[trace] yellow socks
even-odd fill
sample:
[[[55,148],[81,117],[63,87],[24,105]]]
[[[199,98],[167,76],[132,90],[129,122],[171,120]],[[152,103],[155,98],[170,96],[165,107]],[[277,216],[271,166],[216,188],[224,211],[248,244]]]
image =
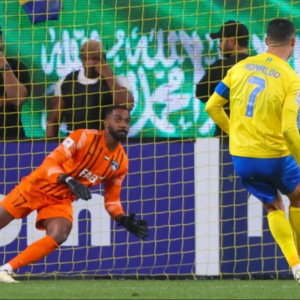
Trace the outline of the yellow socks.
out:
[[[291,225],[294,231],[298,255],[300,255],[300,208],[291,207],[290,205],[289,210],[289,217]]]
[[[294,240],[293,231],[290,222],[286,218],[284,211],[278,210],[270,213],[267,215],[270,230],[275,240],[280,247],[288,263],[291,268],[300,263],[300,262]],[[300,226],[299,231],[300,233]]]

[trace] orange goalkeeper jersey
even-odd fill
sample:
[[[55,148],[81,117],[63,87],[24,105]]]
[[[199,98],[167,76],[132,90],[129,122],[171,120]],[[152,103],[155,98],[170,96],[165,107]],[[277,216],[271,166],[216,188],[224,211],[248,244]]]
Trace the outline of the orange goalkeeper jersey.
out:
[[[19,189],[24,190],[29,193],[31,189],[37,189],[48,196],[59,200],[68,199],[73,201],[77,198],[66,185],[57,183],[58,176],[63,173],[67,174],[89,187],[95,186],[103,182],[105,183],[105,206],[107,211],[113,218],[119,214],[124,213],[121,205],[120,198],[121,186],[128,170],[128,158],[121,144],[112,152],[106,147],[104,136],[104,131],[79,129],[73,132],[48,156],[38,168],[29,175],[23,178]]]

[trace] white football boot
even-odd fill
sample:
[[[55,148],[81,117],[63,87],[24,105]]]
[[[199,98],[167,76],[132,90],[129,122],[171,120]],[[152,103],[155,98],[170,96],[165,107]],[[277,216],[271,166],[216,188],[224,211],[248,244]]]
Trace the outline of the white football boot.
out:
[[[8,271],[4,270],[0,271],[0,282],[9,283],[18,283],[18,281],[16,281],[16,280],[12,278],[13,272]],[[300,275],[300,270],[299,272],[299,277]],[[300,277],[299,278],[300,280]]]

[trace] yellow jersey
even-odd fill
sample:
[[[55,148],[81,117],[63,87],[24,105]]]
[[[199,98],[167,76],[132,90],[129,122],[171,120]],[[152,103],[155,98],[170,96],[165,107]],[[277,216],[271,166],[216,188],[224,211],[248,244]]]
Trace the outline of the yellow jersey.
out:
[[[230,120],[229,124],[230,146],[230,153],[237,156],[259,158],[273,158],[286,156],[290,154],[286,141],[282,127],[283,122],[282,115],[284,109],[291,112],[294,119],[293,122],[294,129],[296,121],[295,113],[298,113],[300,101],[300,78],[287,62],[276,56],[268,53],[264,53],[256,56],[250,57],[238,63],[228,71],[227,75],[216,89],[216,93],[230,102]]]

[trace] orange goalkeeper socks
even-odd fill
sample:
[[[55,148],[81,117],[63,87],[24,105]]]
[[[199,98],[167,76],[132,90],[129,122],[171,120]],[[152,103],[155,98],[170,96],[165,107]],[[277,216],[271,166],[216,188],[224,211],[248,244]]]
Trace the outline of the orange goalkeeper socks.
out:
[[[24,251],[14,258],[8,263],[12,268],[14,270],[32,263],[37,261],[43,258],[51,253],[60,246],[48,235],[45,236],[45,237],[35,242],[27,247]]]
[[[280,247],[288,263],[291,268],[300,263],[293,235],[293,231],[290,222],[286,218],[284,211],[280,210],[270,212],[267,216],[271,232],[275,240]]]

